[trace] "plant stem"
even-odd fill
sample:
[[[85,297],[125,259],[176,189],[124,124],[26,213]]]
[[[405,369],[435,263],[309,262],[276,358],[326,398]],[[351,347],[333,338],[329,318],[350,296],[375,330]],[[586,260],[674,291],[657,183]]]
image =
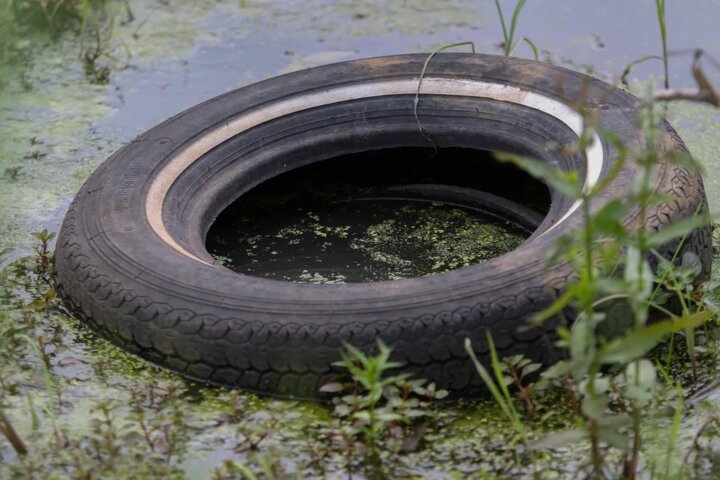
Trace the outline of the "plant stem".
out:
[[[510,365],[509,372],[513,378],[513,382],[518,390],[518,393],[521,399],[525,402],[527,411],[530,416],[534,415],[535,411],[535,407],[532,401],[531,396],[529,392],[524,386],[516,368],[511,366]]]
[[[665,20],[665,0],[655,0],[658,22],[660,30],[662,45],[662,52],[664,71],[664,85],[665,89],[669,89],[669,71],[668,64],[667,41],[667,32]]]
[[[593,475],[597,478],[601,477],[602,460],[600,456],[598,436],[598,424],[595,419],[591,419],[589,429],[591,444],[591,458],[593,469]]]
[[[1,409],[0,412],[0,431],[4,435],[15,450],[17,454],[23,456],[28,453],[28,449],[13,427],[9,419]]]

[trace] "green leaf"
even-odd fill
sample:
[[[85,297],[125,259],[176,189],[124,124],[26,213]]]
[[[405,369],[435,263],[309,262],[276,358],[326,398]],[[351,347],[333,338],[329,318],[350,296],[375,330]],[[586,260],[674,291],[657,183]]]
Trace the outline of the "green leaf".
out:
[[[673,333],[689,329],[693,329],[702,325],[716,314],[713,311],[703,310],[670,322],[670,332]]]
[[[494,155],[496,159],[502,162],[513,164],[526,172],[532,176],[543,181],[552,188],[573,198],[577,199],[581,197],[583,186],[578,171],[565,171],[557,167],[538,160],[504,152],[495,152]]]
[[[653,286],[653,275],[652,270],[645,257],[641,255],[640,250],[634,246],[629,246],[627,250],[625,262],[624,278],[633,289],[641,301],[646,299],[650,296]]]
[[[518,431],[525,431],[520,421],[517,413],[512,405],[508,404],[487,370],[479,361],[476,356],[472,347],[470,339],[466,337],[464,344],[465,348],[481,378],[492,395],[498,405],[508,419]]]
[[[365,410],[360,411],[356,412],[353,415],[354,418],[362,421],[369,422],[370,420],[370,412]]]
[[[676,238],[685,236],[694,230],[709,224],[712,220],[706,214],[698,214],[678,220],[677,220],[658,231],[648,236],[646,244],[649,248],[656,248],[661,246]]]
[[[535,61],[539,60],[539,52],[538,48],[529,38],[525,37],[523,37],[523,41],[525,41],[531,48],[533,52],[533,56]]]
[[[550,380],[551,379],[565,378],[570,372],[571,370],[571,364],[567,361],[561,360],[547,369],[541,374],[542,378]]]
[[[619,432],[617,428],[603,427],[598,429],[598,437],[601,441],[606,443],[613,447],[622,451],[628,449],[630,445],[630,438],[625,432]]]
[[[711,318],[715,313],[706,310],[692,314],[674,321],[666,320],[648,326],[644,326],[631,332],[623,337],[614,340],[606,345],[599,354],[601,362],[605,364],[620,363],[628,363],[642,357],[653,348],[659,344],[663,337],[670,333],[691,329],[701,325]]]
[[[379,420],[386,422],[398,421],[402,419],[402,416],[399,414],[391,412],[380,412],[376,414],[376,419]]]
[[[542,365],[538,363],[533,363],[526,365],[522,370],[522,377],[524,377],[540,369]]]
[[[644,326],[610,342],[600,351],[599,356],[602,363],[609,364],[618,363],[625,364],[642,357],[653,348],[659,344],[663,337],[669,333],[671,322],[665,321],[648,326]]]
[[[505,56],[509,56],[510,46],[510,40],[502,9],[499,3],[499,0],[495,0],[495,3],[499,18],[502,30],[505,47]]]
[[[606,394],[596,394],[596,395],[584,397],[582,403],[582,412],[588,417],[596,420],[603,417],[608,407],[609,399]]]
[[[344,404],[340,404],[335,407],[334,412],[337,415],[343,417],[348,416],[352,411],[351,407],[348,405]]]
[[[510,43],[512,43],[514,36],[516,28],[517,23],[520,13],[524,7],[526,0],[518,0],[515,7],[511,21],[509,36]]]
[[[705,169],[703,164],[692,157],[689,153],[677,150],[672,150],[665,153],[665,158],[669,163],[680,166],[688,170],[694,171],[704,175]]]
[[[593,215],[592,220],[594,229],[600,234],[612,235],[615,239],[620,239],[627,236],[627,231],[623,223],[624,218],[630,209],[629,203],[619,200],[613,200],[602,207],[598,212]]]
[[[569,286],[560,297],[559,297],[548,307],[544,310],[533,317],[531,321],[531,325],[539,325],[546,320],[559,314],[570,302],[575,296],[575,292],[573,286]]]
[[[445,50],[462,46],[470,46],[473,54],[476,51],[474,42],[469,41],[462,42],[444,45],[439,47],[429,54],[424,63],[420,75],[416,92],[413,103],[414,116],[419,130],[422,135],[429,140],[431,140],[422,125],[418,115],[418,108],[422,84],[429,64],[433,57],[439,53]]]
[[[653,363],[647,359],[642,359],[638,361],[628,365],[625,370],[626,383],[640,386],[647,389],[655,387],[657,376],[657,372]]]
[[[573,359],[572,364],[573,377],[580,378],[587,374],[593,361],[594,354],[596,350],[594,338],[594,329],[599,318],[603,315],[597,312],[594,319],[583,314],[579,315],[572,327],[570,333],[570,339],[569,343],[570,357]]]
[[[332,382],[334,383],[329,383],[324,385],[320,387],[319,391],[325,393],[335,393],[339,392],[343,390],[343,386],[341,383],[337,382]]]

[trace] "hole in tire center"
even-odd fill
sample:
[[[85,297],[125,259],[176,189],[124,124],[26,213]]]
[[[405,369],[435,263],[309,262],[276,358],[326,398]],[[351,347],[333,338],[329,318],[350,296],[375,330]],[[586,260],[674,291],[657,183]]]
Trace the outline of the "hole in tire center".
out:
[[[512,166],[495,161],[489,152],[461,148],[441,149],[434,157],[432,148],[396,148],[345,155],[314,163],[277,176],[252,189],[222,211],[210,228],[206,238],[206,248],[214,258],[236,272],[270,279],[309,283],[371,282],[426,276],[480,263],[513,250],[530,236],[549,209],[550,193],[547,186]]]

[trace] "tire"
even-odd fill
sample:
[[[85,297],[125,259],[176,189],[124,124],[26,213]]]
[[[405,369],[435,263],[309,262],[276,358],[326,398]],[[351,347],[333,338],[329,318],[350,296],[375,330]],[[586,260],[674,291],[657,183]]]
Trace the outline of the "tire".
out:
[[[579,169],[590,183],[606,175],[618,156],[613,147],[597,139],[588,155],[559,155],[557,146],[574,142],[579,120],[562,98],[583,99],[583,106],[598,114],[601,127],[612,131],[628,146],[642,145],[643,137],[634,122],[640,100],[610,85],[566,69],[532,61],[474,54],[441,54],[429,62],[418,111],[426,134],[421,136],[413,113],[414,94],[427,54],[372,58],[318,67],[274,78],[215,97],[158,125],[118,151],[91,175],[72,203],[61,230],[56,253],[57,288],[70,307],[93,328],[123,348],[192,379],[269,394],[307,398],[319,397],[318,387],[337,374],[336,362],[344,341],[371,352],[380,338],[393,349],[393,358],[406,364],[407,370],[458,396],[473,395],[482,384],[463,348],[465,338],[470,338],[477,353],[487,360],[486,330],[491,332],[500,356],[520,354],[546,364],[557,360],[549,340],[557,325],[552,321],[532,330],[521,328],[530,316],[546,308],[562,291],[571,273],[565,264],[545,269],[545,254],[557,238],[580,224],[580,204],[554,191],[549,212],[530,239],[514,251],[485,263],[426,277],[384,282],[331,285],[296,284],[236,274],[215,262],[205,249],[204,237],[217,214],[246,191],[272,177],[310,163],[345,154],[382,148],[428,146],[428,136],[439,146],[509,151],[533,156],[566,169]],[[706,201],[700,174],[661,162],[653,179],[656,190],[672,198],[649,212],[646,228],[656,230],[703,207]],[[682,255],[695,255],[702,264],[702,278],[709,277],[711,261],[710,229],[696,230],[684,243]],[[594,209],[625,195],[637,167],[627,164],[595,203]],[[664,121],[661,126],[668,149],[686,150],[677,133]],[[675,241],[661,250],[669,258],[678,246]],[[637,225],[638,211],[625,219],[628,226]]]

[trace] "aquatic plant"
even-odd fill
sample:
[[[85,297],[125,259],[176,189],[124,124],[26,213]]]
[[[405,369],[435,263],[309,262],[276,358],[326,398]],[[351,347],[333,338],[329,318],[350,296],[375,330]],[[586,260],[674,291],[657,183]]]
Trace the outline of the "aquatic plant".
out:
[[[333,413],[341,420],[334,435],[342,439],[343,449],[349,456],[347,466],[352,468],[354,452],[362,450],[367,465],[376,472],[380,472],[387,457],[402,450],[413,450],[428,428],[427,422],[418,430],[406,434],[404,428],[422,419],[432,421],[438,418],[429,408],[432,402],[447,397],[448,391],[436,389],[434,384],[427,385],[425,380],[411,380],[409,374],[395,372],[402,364],[390,360],[391,349],[380,340],[377,344],[378,355],[368,355],[350,344],[346,344],[342,360],[335,364],[346,370],[350,376],[349,382],[331,382],[320,388],[323,392],[337,394],[333,399],[334,406]],[[354,445],[358,439],[362,445]]]
[[[525,435],[525,428],[523,424],[522,419],[514,405],[514,400],[511,396],[508,389],[508,384],[505,379],[490,332],[486,332],[486,336],[491,354],[491,362],[494,379],[484,366],[477,358],[473,350],[469,339],[465,338],[465,349],[473,362],[480,376],[497,404],[505,416],[510,422],[515,430],[521,435]]]
[[[122,22],[128,23],[134,20],[134,15],[128,0],[121,2],[110,2],[103,0],[6,0],[5,4],[0,1],[0,12],[11,13],[14,22],[29,29],[34,29],[48,32],[54,41],[58,41],[62,35],[72,35],[79,39],[71,43],[78,50],[77,57],[82,63],[87,77],[92,83],[103,84],[108,83],[111,72],[128,67],[129,53],[128,48],[117,48],[114,41],[114,29],[119,17],[123,17]],[[128,58],[121,60],[120,56],[125,54]],[[31,89],[32,85],[28,83],[26,88]]]
[[[515,31],[520,14],[525,5],[526,1],[524,0],[518,0],[515,5],[509,27],[506,23],[502,8],[499,0],[494,0],[503,34],[503,40],[502,47],[505,56],[510,56],[520,42],[515,43]],[[522,37],[521,41],[525,42],[531,47],[535,60],[538,60],[539,52],[537,46],[528,37]]]
[[[554,434],[535,444],[533,448],[556,447],[560,443],[586,438],[590,445],[590,476],[600,477],[608,469],[602,449],[612,447],[623,453],[623,463],[620,468],[625,478],[634,478],[638,471],[642,445],[641,421],[646,415],[656,390],[656,366],[644,357],[668,336],[677,332],[684,332],[693,366],[695,356],[693,340],[694,330],[717,315],[701,299],[696,287],[699,263],[688,259],[680,266],[676,260],[686,236],[693,230],[707,224],[709,220],[702,210],[657,232],[627,228],[622,222],[630,207],[639,210],[639,224],[644,226],[650,208],[662,200],[652,193],[651,173],[660,160],[683,168],[702,169],[687,154],[664,151],[661,143],[660,118],[657,107],[651,100],[641,109],[639,121],[646,139],[645,147],[631,151],[610,134],[600,129],[591,113],[576,105],[584,118],[584,127],[573,150],[582,154],[592,143],[590,132],[596,129],[619,152],[617,166],[609,177],[590,189],[583,188],[578,172],[565,172],[538,161],[510,154],[497,154],[499,160],[512,163],[545,182],[551,187],[582,202],[583,223],[581,228],[560,238],[548,261],[567,263],[575,271],[563,295],[534,320],[539,323],[570,309],[578,314],[572,325],[558,328],[558,345],[567,351],[567,358],[542,374],[545,381],[553,380],[570,385],[573,397],[580,399],[580,428]],[[627,200],[611,202],[592,214],[594,200],[612,180],[625,162],[636,162],[641,172],[632,185]],[[495,381],[477,364],[482,378],[498,404],[518,431],[522,433],[512,399],[504,387],[498,359],[492,358]],[[611,336],[600,333],[609,316],[607,305],[620,305],[632,320],[624,332],[612,332]],[[654,250],[674,239],[680,239],[675,255],[670,261],[665,260]],[[667,316],[665,320],[649,323],[651,312],[658,311]],[[673,297],[681,306],[679,315],[665,305]],[[619,411],[610,407],[613,392],[623,406]],[[653,274],[650,258],[660,264]],[[621,434],[628,428],[632,435]]]
[[[667,45],[667,29],[665,19],[665,0],[655,0],[656,11],[660,33],[662,48],[662,57],[664,72],[664,88],[667,89],[670,87],[669,82],[668,54]]]

